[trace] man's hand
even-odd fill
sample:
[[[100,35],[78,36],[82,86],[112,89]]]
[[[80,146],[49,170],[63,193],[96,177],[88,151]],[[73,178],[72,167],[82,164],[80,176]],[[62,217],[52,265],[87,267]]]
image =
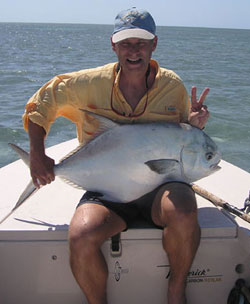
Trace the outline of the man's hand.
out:
[[[42,185],[50,184],[55,179],[54,170],[54,160],[44,154],[45,155],[39,155],[31,152],[30,157],[30,172],[34,185],[38,188]]]
[[[191,92],[191,111],[189,117],[189,123],[193,126],[203,129],[209,117],[209,112],[206,105],[202,105],[206,97],[209,92],[209,88],[204,89],[198,101],[197,98],[197,94],[196,96],[197,89],[196,87],[192,87]]]

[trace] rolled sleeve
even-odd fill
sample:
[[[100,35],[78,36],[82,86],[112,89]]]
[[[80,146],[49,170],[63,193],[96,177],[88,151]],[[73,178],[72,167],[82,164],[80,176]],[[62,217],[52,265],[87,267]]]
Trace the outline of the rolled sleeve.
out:
[[[23,122],[24,128],[27,132],[28,126],[28,119],[44,128],[47,135],[51,125],[57,117],[59,112],[63,112],[63,108],[67,103],[67,94],[66,90],[65,81],[68,77],[57,76],[48,82],[33,95],[28,102],[25,107],[25,112],[23,116]]]

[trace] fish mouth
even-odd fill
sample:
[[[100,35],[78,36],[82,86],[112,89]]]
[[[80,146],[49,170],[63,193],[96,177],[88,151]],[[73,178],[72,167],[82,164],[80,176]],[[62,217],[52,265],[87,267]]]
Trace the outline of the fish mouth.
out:
[[[221,166],[218,165],[220,161],[212,165],[210,165],[210,169],[213,171],[217,171],[221,169]]]

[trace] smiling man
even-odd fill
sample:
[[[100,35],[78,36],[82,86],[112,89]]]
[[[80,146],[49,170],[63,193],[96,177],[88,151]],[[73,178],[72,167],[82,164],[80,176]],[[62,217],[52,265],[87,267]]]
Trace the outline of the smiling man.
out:
[[[49,131],[51,123],[59,116],[67,117],[76,124],[78,139],[83,144],[91,139],[95,134],[99,123],[78,109],[83,109],[97,113],[122,123],[130,123],[160,121],[189,123],[199,128],[203,128],[208,118],[209,113],[203,103],[208,92],[208,88],[204,90],[198,101],[196,97],[196,87],[192,88],[190,104],[187,92],[180,78],[173,72],[159,66],[157,62],[151,59],[152,54],[157,46],[156,26],[152,16],[146,11],[133,8],[122,12],[116,16],[115,27],[111,40],[112,48],[118,57],[118,62],[95,68],[56,76],[35,93],[26,106],[26,110],[23,117],[24,127],[28,130],[30,139],[30,161],[31,175],[36,186],[44,185],[53,181],[54,177],[53,167],[54,161],[45,154],[44,140]],[[199,245],[200,235],[200,230],[197,219],[197,207],[194,193],[188,184],[173,182],[165,184],[135,201],[125,204],[118,202],[104,201],[99,193],[86,192],[77,207],[71,222],[69,232],[70,256],[71,268],[77,282],[91,304],[107,304],[107,296],[106,292],[108,273],[107,265],[101,251],[101,247],[105,240],[118,233],[128,228],[130,223],[140,214],[152,224],[162,228],[163,234],[163,248],[168,256],[171,272],[167,292],[168,304],[186,304],[185,292],[187,275]]]
[[[153,85],[156,74],[156,69],[152,64],[152,69],[149,63],[152,53],[155,49],[157,44],[157,37],[155,37],[151,40],[149,40],[134,38],[128,38],[124,40],[114,43],[117,39],[112,38],[112,47],[116,54],[120,65],[122,67],[122,71],[119,83],[119,87],[125,98],[129,103],[134,111],[138,103],[138,102]]]

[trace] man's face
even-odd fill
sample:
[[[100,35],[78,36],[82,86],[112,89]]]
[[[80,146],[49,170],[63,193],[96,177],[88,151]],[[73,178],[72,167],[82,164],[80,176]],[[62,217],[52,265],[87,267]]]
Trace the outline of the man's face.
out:
[[[123,69],[123,71],[140,71],[144,72],[147,70],[150,59],[151,59],[152,53],[155,49],[157,44],[157,36],[152,40],[148,40],[135,38],[131,38],[123,40],[114,44],[112,41],[112,49],[114,50]]]

